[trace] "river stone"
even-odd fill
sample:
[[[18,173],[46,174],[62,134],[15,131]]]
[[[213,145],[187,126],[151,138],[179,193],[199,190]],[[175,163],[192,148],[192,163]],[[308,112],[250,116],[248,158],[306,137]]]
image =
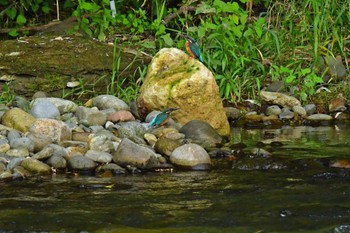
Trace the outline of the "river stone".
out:
[[[34,106],[40,102],[49,102],[55,105],[61,114],[72,112],[75,112],[78,105],[72,101],[59,98],[50,97],[48,98],[39,98],[33,99],[31,103],[30,102],[30,106]]]
[[[151,147],[155,147],[154,146],[157,141],[157,137],[153,134],[149,133],[145,133],[144,135],[144,139],[147,141],[148,145],[150,145]]]
[[[134,121],[130,121],[132,122],[122,122],[118,124],[117,128],[118,136],[121,138],[127,138],[133,141],[138,144],[146,144],[145,139],[144,141],[143,137],[146,132],[146,130],[141,123]]]
[[[286,120],[293,119],[294,117],[294,113],[290,110],[287,108],[283,108],[281,113],[279,114],[279,118],[282,120]]]
[[[87,157],[91,159],[96,162],[103,163],[110,163],[112,160],[112,155],[109,153],[103,151],[89,150],[88,150],[85,155]]]
[[[168,107],[180,107],[180,109],[171,114],[173,119],[183,125],[194,119],[201,120],[208,123],[214,127],[220,135],[229,137],[230,133],[230,128],[219,92],[219,88],[211,71],[202,63],[196,59],[192,59],[184,52],[176,48],[163,48],[154,56],[151,62],[137,101],[139,112],[143,117],[153,110],[163,110]]]
[[[44,148],[40,151],[36,153],[31,157],[38,160],[45,160],[49,158],[53,155],[54,151],[54,148],[50,147],[49,148],[48,146]]]
[[[31,115],[32,115],[37,118],[42,118],[55,119],[59,117],[60,115],[60,113],[57,107],[52,103],[48,101],[38,101],[40,102],[36,102],[32,107],[30,111]]]
[[[32,173],[21,166],[16,166],[13,170],[13,174],[14,172],[13,176],[15,177],[19,177],[23,179],[30,177],[33,175]]]
[[[46,135],[36,135],[32,133],[30,133],[26,136],[29,138],[33,141],[34,148],[34,152],[38,152],[41,151],[44,147],[52,143],[52,139]]]
[[[18,130],[22,132],[27,132],[36,120],[36,118],[24,111],[18,108],[13,108],[5,112],[2,118],[2,124],[8,127]]]
[[[212,126],[206,122],[201,121],[197,120],[192,120],[183,126],[179,131],[181,133],[185,134],[186,138],[191,139],[194,143],[198,144],[207,149],[220,146],[225,141]]]
[[[158,166],[159,166],[159,162],[155,153],[150,149],[143,146],[141,146],[133,142],[129,139],[128,138],[124,138],[121,142],[117,149],[113,154],[113,161],[117,164],[121,166],[125,167],[128,165],[142,169],[152,169]]]
[[[174,150],[182,145],[182,143],[181,143],[177,140],[170,139],[166,137],[162,137],[158,139],[155,145],[155,148],[154,148],[156,152],[161,154],[163,155],[170,156],[171,154]]]
[[[239,119],[241,116],[241,111],[239,109],[232,107],[225,107],[225,113],[228,119],[235,120]]]
[[[6,153],[9,149],[10,151],[10,146],[7,140],[5,139],[0,139],[0,153]]]
[[[2,163],[0,163],[0,174],[6,170],[6,165]]]
[[[332,116],[325,114],[314,114],[309,116],[305,119],[312,121],[329,121],[333,119]]]
[[[316,105],[314,104],[306,104],[308,105],[304,105],[306,106],[304,107],[307,114],[307,115],[311,115],[315,113],[316,111]]]
[[[11,171],[7,170],[3,172],[0,174],[0,180],[7,180],[12,179],[12,175]]]
[[[46,146],[43,150],[46,150],[47,147],[52,148],[53,148],[53,151],[52,156],[60,156],[66,159],[70,158],[68,157],[68,153],[67,149],[59,145],[55,144],[50,144]]]
[[[336,58],[332,56],[323,56],[320,58],[320,62],[319,67],[322,74],[325,70],[329,71],[323,77],[324,82],[327,83],[330,79],[332,77],[336,80],[334,81],[339,81],[343,80],[346,76],[347,73],[346,68],[342,62],[341,57],[338,57]]]
[[[58,155],[54,155],[50,157],[46,162],[47,164],[56,169],[65,169],[67,166],[67,162],[62,156]]]
[[[107,109],[112,108],[116,110],[125,110],[129,111],[130,110],[128,105],[122,100],[112,95],[100,95],[98,96],[93,98],[92,101],[93,106],[94,106],[101,110],[103,109]]]
[[[27,170],[35,174],[50,174],[51,172],[51,167],[46,164],[40,161],[33,158],[26,158],[21,162],[21,166]]]
[[[130,111],[123,110],[119,110],[113,113],[110,113],[107,118],[107,120],[112,122],[114,123],[119,122],[134,121],[135,119],[135,118]]]
[[[182,168],[188,169],[199,170],[206,170],[210,169],[212,165],[210,157],[206,150],[199,145],[192,143],[190,144],[186,144],[179,147],[174,150],[171,154],[170,159],[171,163]]]
[[[52,119],[37,119],[33,124],[31,128],[30,129],[30,133],[32,133],[35,135],[44,135],[48,137],[52,140],[53,143],[59,143],[66,140],[71,140],[72,136],[72,132],[71,130],[64,122]]]
[[[16,149],[11,149],[6,152],[6,156],[7,155],[11,157],[25,157],[29,156],[29,152],[27,148],[20,148]]]
[[[68,162],[70,168],[75,171],[92,171],[96,168],[97,164],[92,160],[82,155],[76,155],[69,159]]]
[[[282,112],[281,108],[277,105],[270,105],[272,106],[268,106],[265,113],[267,116],[274,115],[278,115],[282,113]]]
[[[87,126],[94,126],[98,125],[101,126],[105,124],[107,120],[107,114],[101,111],[96,108],[88,108],[81,106],[79,106],[76,111],[76,116],[78,117],[79,121],[79,123],[84,125]]]
[[[124,174],[126,173],[126,169],[125,169],[118,165],[114,163],[109,163],[107,164],[103,164],[102,166],[98,167],[97,172],[104,172],[109,171],[113,173],[114,174]]]
[[[10,141],[10,147],[13,149],[25,148],[28,149],[29,152],[33,152],[34,150],[34,144],[33,140],[27,137],[20,137],[22,138],[17,138]]]
[[[304,107],[300,106],[295,106],[292,108],[293,112],[294,112],[300,116],[304,118],[307,117],[307,113]]]
[[[102,151],[110,153],[111,152],[114,150],[114,146],[112,141],[109,135],[105,134],[104,131],[101,131],[101,132],[94,134],[90,134],[89,136],[89,140],[88,145],[89,143],[89,149],[93,150]]]
[[[25,158],[23,156],[22,158],[20,157],[18,158],[12,158],[7,165],[7,169],[9,170],[13,170],[14,168],[15,167],[20,165],[21,163]]]
[[[15,130],[10,130],[7,135],[7,138],[10,144],[11,144],[11,143],[13,140],[21,138],[21,136],[19,132]]]
[[[294,106],[300,106],[301,104],[299,100],[294,97],[286,95],[281,93],[273,92],[261,91],[260,93],[260,97],[261,97],[263,101],[267,102],[267,103],[279,105],[283,107],[291,109]]]

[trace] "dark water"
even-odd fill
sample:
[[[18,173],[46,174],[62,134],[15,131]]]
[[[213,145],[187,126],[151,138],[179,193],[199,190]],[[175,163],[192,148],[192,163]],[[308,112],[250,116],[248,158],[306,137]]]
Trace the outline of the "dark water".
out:
[[[58,175],[47,178],[7,182],[0,182],[0,232],[350,232],[350,169],[330,167],[338,159],[350,159],[350,136],[349,125],[333,127],[304,127],[263,130],[234,130],[234,139],[249,145],[245,150],[249,151],[259,141],[263,141],[267,144],[271,141],[283,141],[283,147],[272,150],[272,156],[297,162],[300,166],[291,167],[284,169],[270,169],[243,170],[232,168],[232,162],[224,158],[215,161],[216,166],[214,170],[209,172],[188,172],[154,173],[118,176],[107,178]]]

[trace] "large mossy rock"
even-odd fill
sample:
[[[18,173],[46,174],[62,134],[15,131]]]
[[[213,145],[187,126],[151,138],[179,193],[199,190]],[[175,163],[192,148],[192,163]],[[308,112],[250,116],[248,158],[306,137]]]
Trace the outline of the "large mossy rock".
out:
[[[113,67],[114,48],[112,44],[100,42],[87,37],[76,35],[59,35],[52,33],[45,33],[26,37],[16,40],[6,40],[0,41],[0,82],[0,88],[3,88],[5,82],[11,82],[11,86],[15,91],[17,95],[31,97],[36,91],[44,91],[55,97],[62,97],[62,92],[67,93],[73,90],[66,83],[79,81],[84,84],[84,88],[100,93],[105,93],[107,88],[111,82],[111,75]],[[123,70],[121,79],[128,78],[134,74],[141,64],[149,64],[150,58],[142,54],[136,49],[132,49],[122,45],[118,45],[116,49],[116,55],[121,57],[119,70]]]
[[[201,120],[208,123],[217,130],[220,135],[225,136],[229,136],[230,132],[230,128],[220,96],[218,87],[214,77],[210,70],[202,63],[195,59],[192,59],[181,50],[174,48],[164,48],[157,53],[152,60],[149,66],[148,72],[140,92],[137,103],[140,114],[144,116],[153,110],[162,110],[168,107],[178,107],[181,109],[170,114],[174,120],[184,124],[192,120]]]

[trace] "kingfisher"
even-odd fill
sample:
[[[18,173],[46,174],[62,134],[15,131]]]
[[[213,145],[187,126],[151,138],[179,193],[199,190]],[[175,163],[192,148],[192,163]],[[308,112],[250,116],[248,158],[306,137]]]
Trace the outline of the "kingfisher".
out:
[[[157,127],[165,125],[168,121],[170,117],[170,113],[174,111],[180,109],[178,108],[167,108],[153,118],[153,120],[149,123],[148,128],[155,127]]]
[[[196,40],[193,38],[187,35],[178,34],[186,40],[186,48],[191,57],[199,59],[202,63],[203,61],[202,57],[201,55],[199,46]]]

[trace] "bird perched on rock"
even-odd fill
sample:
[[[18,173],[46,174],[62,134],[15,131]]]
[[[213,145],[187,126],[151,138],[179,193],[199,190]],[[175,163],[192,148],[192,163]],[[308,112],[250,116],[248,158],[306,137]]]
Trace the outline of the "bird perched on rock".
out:
[[[201,55],[199,46],[196,40],[193,38],[187,35],[178,34],[180,36],[186,40],[186,48],[191,57],[196,58],[202,62],[203,62],[202,56]]]
[[[173,111],[180,109],[178,108],[167,108],[164,110],[156,116],[153,119],[149,124],[148,127],[149,128],[161,126],[166,124],[170,117],[170,113]]]

